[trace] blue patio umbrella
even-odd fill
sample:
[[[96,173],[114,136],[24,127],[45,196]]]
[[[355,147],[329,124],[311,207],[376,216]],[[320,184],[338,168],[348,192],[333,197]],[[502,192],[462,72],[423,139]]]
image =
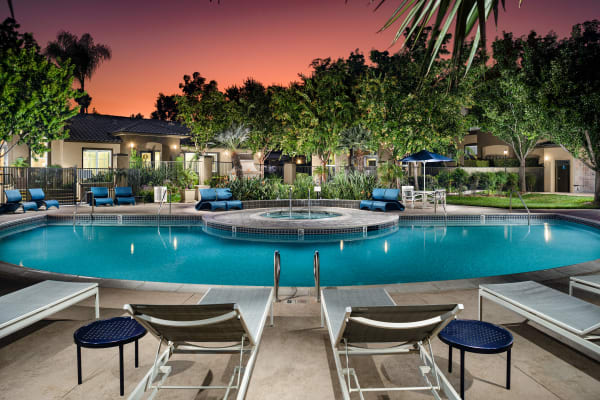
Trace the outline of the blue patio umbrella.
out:
[[[426,163],[433,162],[448,162],[453,160],[445,156],[435,153],[430,152],[426,150],[421,151],[410,155],[399,161],[404,162],[411,162],[416,163],[418,162],[423,163],[423,189],[425,192],[425,176],[426,178],[425,169]]]

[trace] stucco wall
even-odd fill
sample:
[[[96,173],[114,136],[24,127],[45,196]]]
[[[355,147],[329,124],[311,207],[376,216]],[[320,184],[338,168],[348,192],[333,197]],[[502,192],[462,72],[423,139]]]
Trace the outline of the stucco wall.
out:
[[[55,165],[59,165],[66,168],[76,166],[79,168],[83,167],[82,161],[84,148],[91,149],[108,149],[112,150],[113,158],[113,167],[116,159],[115,154],[119,153],[119,144],[101,143],[77,142],[68,142],[60,140],[62,141],[53,141],[51,144],[51,164]]]

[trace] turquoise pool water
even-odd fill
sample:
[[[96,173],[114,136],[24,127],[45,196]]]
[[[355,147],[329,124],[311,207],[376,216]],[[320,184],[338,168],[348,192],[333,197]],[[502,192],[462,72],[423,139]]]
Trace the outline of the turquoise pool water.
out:
[[[278,249],[281,254],[281,286],[313,286],[312,263],[314,250],[320,251],[322,285],[358,285],[457,279],[516,273],[568,265],[600,258],[600,230],[559,220],[551,220],[542,225],[470,226],[400,226],[398,230],[386,236],[363,240],[322,243],[274,243],[224,239],[206,234],[198,227],[162,227],[159,233],[156,227],[108,226],[64,226],[50,225],[11,235],[0,240],[0,259],[15,264],[55,272],[109,278],[172,282],[235,285],[273,285],[273,252]]]

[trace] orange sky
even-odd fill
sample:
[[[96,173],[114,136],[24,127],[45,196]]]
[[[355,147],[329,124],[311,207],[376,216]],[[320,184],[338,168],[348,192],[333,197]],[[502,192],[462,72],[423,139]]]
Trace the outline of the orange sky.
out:
[[[61,29],[80,35],[89,31],[97,42],[109,45],[113,52],[112,59],[101,66],[86,87],[93,99],[91,107],[104,114],[127,115],[140,112],[147,118],[154,109],[154,102],[159,92],[170,94],[179,92],[178,85],[184,75],[198,71],[207,78],[217,80],[221,89],[233,84],[241,84],[245,78],[252,77],[266,84],[285,84],[296,79],[299,72],[307,72],[311,59],[322,57],[345,57],[356,48],[366,53],[373,48],[383,50],[389,46],[395,31],[376,33],[399,1],[391,0],[374,14],[367,0],[324,0],[221,0],[221,5],[207,0],[172,1],[148,0],[109,1],[13,0],[17,20],[21,25],[21,30],[31,31],[42,47]],[[545,34],[551,29],[562,35],[567,35],[573,24],[600,17],[600,0],[524,0],[521,9],[517,8],[518,0],[506,0],[508,12],[501,15],[498,31],[493,26],[487,30],[491,39],[503,30],[514,31],[518,36],[532,29]],[[2,18],[9,15],[6,1],[1,1],[0,8]]]

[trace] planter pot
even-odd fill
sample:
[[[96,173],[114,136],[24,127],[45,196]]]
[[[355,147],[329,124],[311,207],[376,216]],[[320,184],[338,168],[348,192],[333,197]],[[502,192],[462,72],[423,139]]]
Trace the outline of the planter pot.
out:
[[[195,193],[198,191],[194,189],[184,189],[180,191],[181,197],[181,203],[193,203],[195,200]]]

